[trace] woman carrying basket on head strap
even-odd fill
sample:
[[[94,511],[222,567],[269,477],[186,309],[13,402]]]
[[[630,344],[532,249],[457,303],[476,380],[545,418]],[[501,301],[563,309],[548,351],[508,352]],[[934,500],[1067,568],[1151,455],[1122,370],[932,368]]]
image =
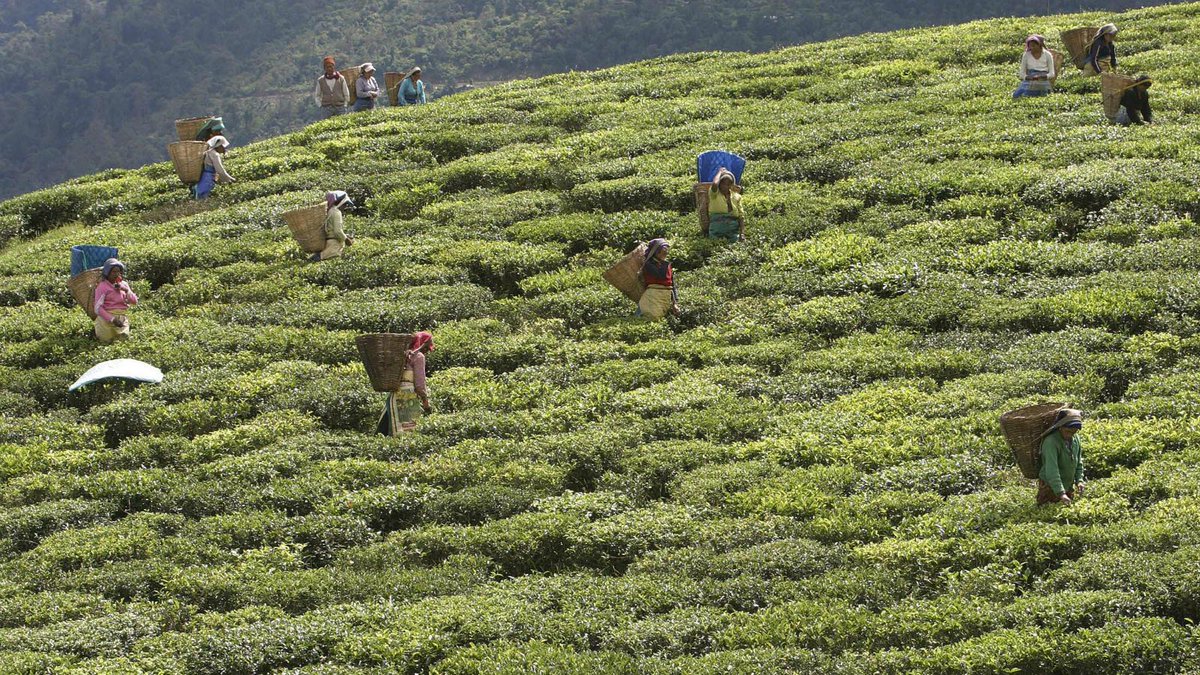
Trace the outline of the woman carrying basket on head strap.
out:
[[[666,259],[671,245],[666,239],[656,238],[647,243],[644,263],[638,274],[639,278],[646,287],[638,303],[638,314],[653,320],[663,319],[667,313],[679,314],[676,289],[673,278],[673,269],[671,263]]]
[[[353,109],[354,112],[374,109],[381,90],[374,76],[375,69],[372,63],[368,62],[360,65],[360,75],[355,84],[356,98]]]
[[[397,391],[390,393],[382,415],[377,426],[378,433],[395,437],[401,433],[414,431],[417,423],[423,415],[432,412],[428,397],[426,382],[426,354],[434,350],[433,337],[431,333],[423,331],[413,335],[409,348],[406,352],[406,363],[401,383]]]
[[[114,341],[128,339],[130,331],[127,313],[130,308],[138,303],[138,298],[124,279],[125,265],[116,258],[108,258],[102,268],[102,279],[96,287],[93,298],[96,317],[94,323],[94,331],[97,338],[104,344],[109,344]]]
[[[324,227],[325,231],[325,247],[321,252],[313,254],[309,259],[310,262],[317,262],[340,256],[345,248],[353,243],[353,239],[344,232],[344,224],[343,209],[353,209],[355,205],[346,192],[341,190],[326,193],[326,203],[327,213]]]
[[[1019,73],[1021,84],[1013,94],[1013,98],[1044,96],[1051,92],[1056,73],[1053,54],[1045,48],[1044,37],[1035,34],[1027,37],[1025,43],[1025,51],[1022,55],[1020,62]]]
[[[709,224],[708,233],[709,238],[722,239],[731,243],[744,239],[744,213],[741,201],[742,197],[739,191],[734,174],[722,166],[715,175],[708,199]]]
[[[1094,75],[1110,71],[1115,72],[1117,68],[1117,58],[1115,44],[1115,38],[1118,32],[1116,24],[1109,23],[1099,28],[1091,43],[1084,69],[1085,75]]]
[[[1084,491],[1083,465],[1080,441],[1076,435],[1083,425],[1082,411],[1064,408],[1058,412],[1056,420],[1045,434],[1040,446],[1040,467],[1036,501],[1039,506],[1049,503],[1060,503],[1068,505]]]
[[[416,105],[427,103],[424,84],[421,80],[421,76],[422,72],[420,67],[414,67],[409,72],[399,87],[398,101],[400,105]]]
[[[228,140],[223,135],[217,135],[207,140],[208,148],[205,152],[204,159],[204,165],[199,182],[194,186],[194,194],[196,199],[204,199],[211,193],[217,183],[228,184],[236,181],[233,177],[229,175],[223,165],[222,157],[229,146]]]

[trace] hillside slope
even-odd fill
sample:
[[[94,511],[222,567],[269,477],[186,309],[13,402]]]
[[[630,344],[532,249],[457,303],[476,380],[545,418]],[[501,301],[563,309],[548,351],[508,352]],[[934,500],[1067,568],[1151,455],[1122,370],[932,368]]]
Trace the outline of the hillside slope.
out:
[[[499,86],[414,109],[343,117],[232,152],[227,166],[240,181],[199,206],[187,201],[168,164],[101,174],[0,203],[0,275],[0,672],[293,673],[1166,672],[1200,669],[1192,623],[1200,616],[1200,468],[1200,303],[1197,159],[1200,3],[1119,15],[1125,67],[1153,72],[1158,125],[1126,129],[1103,124],[1096,81],[1068,74],[1052,98],[1011,101],[1020,38],[1097,21],[1097,15],[986,22],[849,39],[758,55],[701,53]],[[1000,412],[1043,399],[1082,406],[1089,491],[1073,508],[1036,508],[996,429]],[[437,412],[405,439],[370,434],[384,400],[370,390],[352,341],[362,331],[434,329],[430,384]],[[69,246],[88,243],[119,245],[140,297],[129,343],[101,348],[65,290]],[[690,207],[694,154],[716,146],[747,156],[748,242],[731,246],[700,239]],[[663,234],[672,238],[684,315],[672,323],[644,323],[599,274],[638,240]],[[345,187],[366,211],[347,220],[358,241],[344,259],[307,265],[277,214]],[[68,395],[67,386],[96,361],[125,356],[153,362],[167,373],[161,386],[111,386]]]
[[[308,94],[323,55],[334,54],[345,67],[370,60],[383,70],[401,70],[420,62],[437,96],[469,82],[487,82],[605,66],[674,53],[709,49],[763,51],[782,46],[865,32],[963,21],[1000,15],[1079,10],[1081,4],[1064,0],[962,0],[952,3],[918,0],[898,4],[879,0],[752,0],[733,6],[713,0],[680,2],[587,0],[378,0],[302,0],[210,3],[202,8],[182,0],[5,0],[0,1],[0,88],[12,94],[0,98],[0,199],[111,167],[135,167],[159,159],[172,134],[172,119],[215,113],[224,115],[235,143],[244,143],[291,131],[318,119]],[[1129,0],[1094,0],[1088,8],[1122,9],[1151,3]]]

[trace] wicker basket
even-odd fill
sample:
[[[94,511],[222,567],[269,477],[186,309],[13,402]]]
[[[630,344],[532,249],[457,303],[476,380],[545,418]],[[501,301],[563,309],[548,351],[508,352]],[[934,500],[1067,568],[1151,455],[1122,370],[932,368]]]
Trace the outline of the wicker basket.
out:
[[[1038,478],[1039,473],[1040,445],[1045,433],[1054,422],[1058,411],[1065,407],[1066,403],[1044,403],[1014,410],[1003,414],[999,419],[1001,430],[1023,476],[1032,479]]]
[[[353,105],[356,100],[356,83],[360,73],[360,68],[356,66],[348,68],[339,71],[346,80],[349,96],[347,105]]]
[[[366,371],[374,390],[380,392],[393,392],[399,389],[407,362],[407,351],[412,341],[412,334],[381,333],[356,336],[355,342]]]
[[[1047,48],[1052,57],[1054,67],[1055,77],[1051,79],[1053,81],[1062,76],[1063,72],[1062,68],[1064,61],[1064,57],[1062,53],[1058,51],[1051,50]]]
[[[640,243],[636,248],[603,273],[603,278],[634,302],[638,302],[645,290],[645,286],[637,276],[645,261],[646,243]]]
[[[326,240],[325,233],[325,222],[327,211],[325,203],[320,203],[315,205],[286,212],[282,214],[283,219],[289,228],[293,236],[306,253],[318,253],[324,249]]]
[[[709,230],[710,218],[708,208],[709,199],[712,183],[708,182],[699,182],[694,185],[693,190],[701,233],[707,237]]]
[[[93,268],[82,272],[70,278],[68,282],[68,288],[75,300],[93,321],[96,317],[94,309],[94,296],[96,288],[103,278],[101,268]]]
[[[402,83],[405,78],[405,74],[396,72],[385,72],[384,75],[385,88],[387,92],[389,103],[393,108],[399,106],[399,89]]]
[[[199,182],[203,170],[204,156],[208,148],[208,143],[197,141],[181,141],[168,145],[168,151],[177,174],[182,182],[186,185],[193,185]]]
[[[198,117],[176,120],[175,125],[179,141],[195,141],[197,132],[215,116],[203,116]]]
[[[1081,70],[1083,70],[1089,54],[1091,43],[1100,27],[1081,27],[1061,32],[1061,38],[1075,66]]]
[[[1101,88],[1104,113],[1111,120],[1116,118],[1121,106],[1120,100],[1125,90],[1132,86],[1136,83],[1136,78],[1126,75],[1105,72],[1101,74]]]

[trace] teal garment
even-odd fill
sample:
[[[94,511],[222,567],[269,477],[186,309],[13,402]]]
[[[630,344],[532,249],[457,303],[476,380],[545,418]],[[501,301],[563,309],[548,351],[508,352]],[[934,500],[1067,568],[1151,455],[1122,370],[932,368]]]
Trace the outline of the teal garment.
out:
[[[220,134],[224,132],[225,128],[222,118],[218,117],[209,120],[197,133],[195,140],[200,141],[206,141],[214,134]]]
[[[728,214],[711,214],[710,219],[708,233],[709,238],[720,239],[733,243],[738,241],[739,237],[739,223],[737,218]]]
[[[1068,445],[1058,430],[1054,430],[1042,442],[1040,452],[1041,468],[1039,472],[1039,478],[1046,483],[1057,496],[1073,491],[1077,485],[1083,481],[1083,467],[1080,442],[1077,434]]]
[[[412,78],[405,78],[401,85],[399,90],[398,101],[400,105],[409,105],[426,104],[426,99],[424,85],[423,81],[417,81],[414,86]]]

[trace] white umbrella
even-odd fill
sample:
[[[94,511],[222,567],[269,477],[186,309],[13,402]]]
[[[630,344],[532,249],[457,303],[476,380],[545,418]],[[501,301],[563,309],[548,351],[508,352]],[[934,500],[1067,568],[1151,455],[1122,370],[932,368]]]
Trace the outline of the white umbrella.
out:
[[[163,377],[161,370],[145,362],[133,359],[116,359],[100,363],[85,372],[75,383],[70,386],[69,391],[74,391],[79,388],[98,381],[107,379],[118,378],[150,383],[158,383],[162,381]]]

